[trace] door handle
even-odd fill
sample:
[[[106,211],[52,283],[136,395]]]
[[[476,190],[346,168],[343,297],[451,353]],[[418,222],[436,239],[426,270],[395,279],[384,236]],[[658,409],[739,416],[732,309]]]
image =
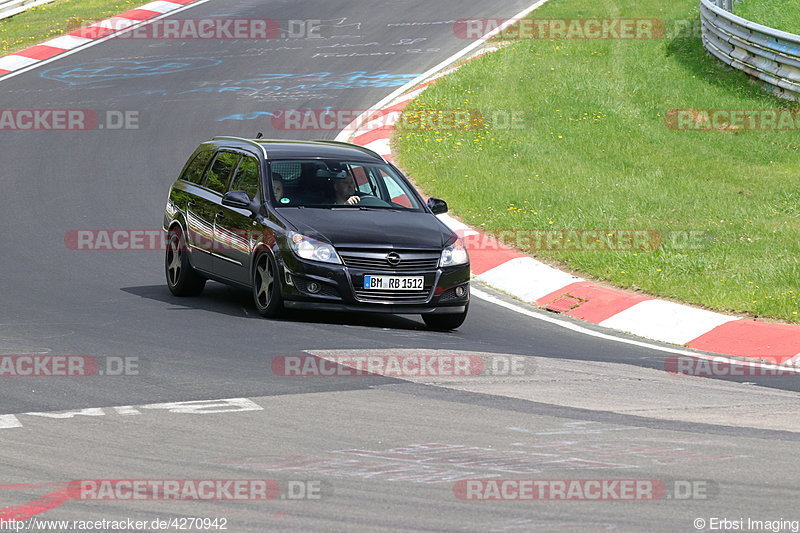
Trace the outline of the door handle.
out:
[[[223,212],[218,212],[216,215],[216,217],[220,219],[224,219],[225,217]]]
[[[186,203],[188,209],[194,207],[195,203],[194,201],[190,201]]]

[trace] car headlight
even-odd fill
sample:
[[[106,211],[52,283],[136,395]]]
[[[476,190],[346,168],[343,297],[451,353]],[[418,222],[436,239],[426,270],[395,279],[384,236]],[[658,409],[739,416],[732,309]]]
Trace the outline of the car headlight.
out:
[[[289,240],[290,246],[295,254],[303,259],[328,263],[341,264],[341,261],[336,251],[332,245],[317,240],[297,233],[291,233]]]
[[[440,261],[440,266],[443,267],[460,265],[465,264],[469,261],[469,258],[466,247],[461,239],[457,239],[454,243],[448,246],[443,250]]]

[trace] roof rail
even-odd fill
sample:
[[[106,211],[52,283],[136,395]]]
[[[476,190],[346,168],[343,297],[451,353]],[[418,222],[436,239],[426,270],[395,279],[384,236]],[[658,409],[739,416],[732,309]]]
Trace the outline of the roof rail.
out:
[[[340,141],[330,140],[314,140],[314,142],[321,142],[326,143],[335,144],[352,148],[357,148],[365,152],[369,153],[382,160],[386,162],[385,158],[376,152],[363,146],[357,145],[350,143]]]
[[[232,136],[216,136],[211,139],[214,140],[233,140],[243,142],[257,147],[263,152],[265,159],[268,159],[268,154],[266,149],[263,144],[251,139],[244,138]]]

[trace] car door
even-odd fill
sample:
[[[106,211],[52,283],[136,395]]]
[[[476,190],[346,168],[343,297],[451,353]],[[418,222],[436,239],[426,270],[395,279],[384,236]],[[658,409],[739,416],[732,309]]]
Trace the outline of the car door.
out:
[[[220,150],[215,156],[204,177],[202,185],[187,206],[187,221],[190,244],[191,261],[194,267],[210,273],[214,273],[214,222],[220,207],[222,195],[226,190],[233,170],[237,167],[240,156],[232,151]]]
[[[171,222],[179,212],[185,215],[184,221],[186,225],[183,229],[188,233],[184,236],[189,247],[194,244],[192,229],[197,226],[194,214],[192,210],[205,175],[206,170],[216,151],[210,147],[204,147],[196,151],[178,180],[173,184],[168,203],[166,207],[167,223]]]
[[[250,273],[249,269],[250,259],[250,233],[258,227],[249,210],[236,208],[220,205],[215,218],[214,238],[215,242],[214,271],[217,275],[233,281],[246,284],[250,282]],[[245,191],[251,199],[262,201],[261,192],[261,165],[259,159],[251,154],[242,154],[242,157],[230,183],[227,191]]]

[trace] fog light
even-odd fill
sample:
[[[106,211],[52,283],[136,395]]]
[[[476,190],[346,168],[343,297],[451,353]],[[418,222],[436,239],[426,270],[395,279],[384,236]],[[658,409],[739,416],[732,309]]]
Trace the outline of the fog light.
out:
[[[455,295],[460,298],[465,296],[467,292],[467,290],[465,286],[460,286],[455,289]]]
[[[321,288],[319,284],[315,282],[312,282],[308,283],[307,288],[308,292],[315,294],[319,292]]]

